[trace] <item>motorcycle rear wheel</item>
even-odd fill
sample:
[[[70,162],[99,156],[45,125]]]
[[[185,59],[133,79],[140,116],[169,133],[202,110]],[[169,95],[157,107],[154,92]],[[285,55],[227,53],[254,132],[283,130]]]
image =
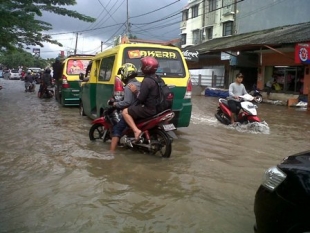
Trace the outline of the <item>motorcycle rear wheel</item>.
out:
[[[150,132],[151,144],[151,148],[150,150],[153,155],[159,154],[161,157],[165,158],[169,158],[171,154],[172,150],[172,141],[166,133],[158,129],[156,129]]]
[[[229,125],[230,124],[230,120],[228,119],[227,118],[224,114],[223,112],[217,112],[215,115],[216,119],[220,122],[225,125]]]
[[[92,126],[89,131],[89,137],[91,141],[102,140],[105,142],[110,139],[110,133],[108,129],[105,129],[103,125],[98,123],[93,125]]]

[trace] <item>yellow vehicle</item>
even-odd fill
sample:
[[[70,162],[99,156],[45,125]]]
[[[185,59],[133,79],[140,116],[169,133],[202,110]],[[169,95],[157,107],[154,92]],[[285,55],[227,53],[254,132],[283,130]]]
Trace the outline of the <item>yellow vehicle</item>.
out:
[[[91,60],[95,55],[75,54],[77,55],[72,55],[66,58],[62,63],[62,76],[59,80],[55,81],[55,99],[63,106],[79,106],[79,95],[80,91],[79,78],[79,74],[81,73],[85,74],[87,66]]]
[[[172,46],[166,46],[155,44],[147,44],[143,43],[132,44],[129,43],[125,44],[121,44],[100,53],[93,57],[89,80],[81,83],[80,100],[80,115],[86,115],[93,119],[101,116],[104,108],[108,107],[107,102],[111,96],[123,96],[122,83],[117,75],[118,69],[125,63],[133,63],[139,69],[137,80],[142,81],[143,75],[140,69],[140,59],[144,56],[153,56],[159,61],[159,67],[157,72],[164,80],[167,85],[174,86],[173,90],[174,94],[173,109],[175,116],[172,122],[176,127],[187,127],[190,122],[192,108],[191,97],[192,86],[188,69],[182,53],[179,48]]]

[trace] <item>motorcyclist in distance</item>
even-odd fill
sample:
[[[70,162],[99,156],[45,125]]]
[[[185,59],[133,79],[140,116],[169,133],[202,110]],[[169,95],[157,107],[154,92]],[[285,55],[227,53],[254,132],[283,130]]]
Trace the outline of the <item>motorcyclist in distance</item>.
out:
[[[51,70],[48,66],[44,71],[43,75],[42,76],[40,88],[38,93],[38,97],[41,97],[43,93],[47,91],[47,87],[51,85],[52,81],[51,72]]]
[[[117,102],[113,102],[113,106],[119,109],[123,109],[128,107],[135,103],[136,101],[136,95],[129,89],[128,84],[130,84],[135,85],[138,90],[140,90],[140,86],[141,84],[136,78],[137,74],[137,68],[133,65],[135,64],[128,63],[124,63],[119,70],[121,77],[122,82],[125,84],[124,91],[124,99],[121,101]],[[110,153],[114,153],[120,138],[127,125],[123,117],[121,117],[119,122],[115,125],[113,127],[112,134],[112,138],[110,148]]]
[[[232,113],[231,118],[231,124],[234,124],[235,120],[236,120],[238,115],[241,108],[240,99],[239,97],[245,94],[248,94],[246,90],[244,85],[242,84],[243,78],[244,77],[242,73],[238,73],[236,76],[235,81],[229,85],[229,92],[228,105]]]
[[[27,88],[28,89],[31,84],[32,86],[32,84],[34,80],[34,76],[33,78],[32,72],[31,70],[27,70],[27,73],[24,80],[25,82],[25,92],[27,92]]]

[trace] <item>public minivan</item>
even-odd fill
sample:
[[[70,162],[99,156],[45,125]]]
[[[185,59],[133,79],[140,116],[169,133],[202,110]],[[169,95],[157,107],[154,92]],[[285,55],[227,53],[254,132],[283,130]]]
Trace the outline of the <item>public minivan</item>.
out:
[[[126,43],[128,44],[120,44],[96,55],[92,60],[92,66],[89,79],[81,83],[80,100],[80,115],[86,115],[92,119],[94,119],[101,116],[104,108],[108,107],[107,102],[111,96],[123,96],[123,86],[117,74],[122,64],[127,63],[132,63],[138,68],[138,80],[142,82],[143,76],[140,67],[140,59],[144,56],[153,56],[159,61],[159,67],[157,72],[164,80],[167,85],[174,86],[173,90],[174,94],[173,109],[175,116],[172,122],[176,127],[187,127],[190,122],[192,108],[191,97],[192,86],[186,62],[180,49],[174,46],[168,46],[153,44],[138,43],[134,44]]]
[[[79,106],[80,101],[79,100],[80,87],[79,82],[79,74],[81,73],[85,74],[87,66],[91,60],[95,55],[75,54],[76,55],[71,55],[66,58],[62,63],[62,76],[59,80],[55,81],[55,99],[63,106]]]

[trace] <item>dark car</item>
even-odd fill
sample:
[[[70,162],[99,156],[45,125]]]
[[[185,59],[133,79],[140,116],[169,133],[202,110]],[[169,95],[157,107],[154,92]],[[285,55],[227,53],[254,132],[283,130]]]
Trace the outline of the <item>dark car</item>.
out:
[[[259,233],[301,233],[310,232],[310,150],[292,155],[286,158],[279,165],[267,169],[264,175],[263,181],[256,193],[254,205],[254,210],[256,221],[254,228],[254,232]]]

